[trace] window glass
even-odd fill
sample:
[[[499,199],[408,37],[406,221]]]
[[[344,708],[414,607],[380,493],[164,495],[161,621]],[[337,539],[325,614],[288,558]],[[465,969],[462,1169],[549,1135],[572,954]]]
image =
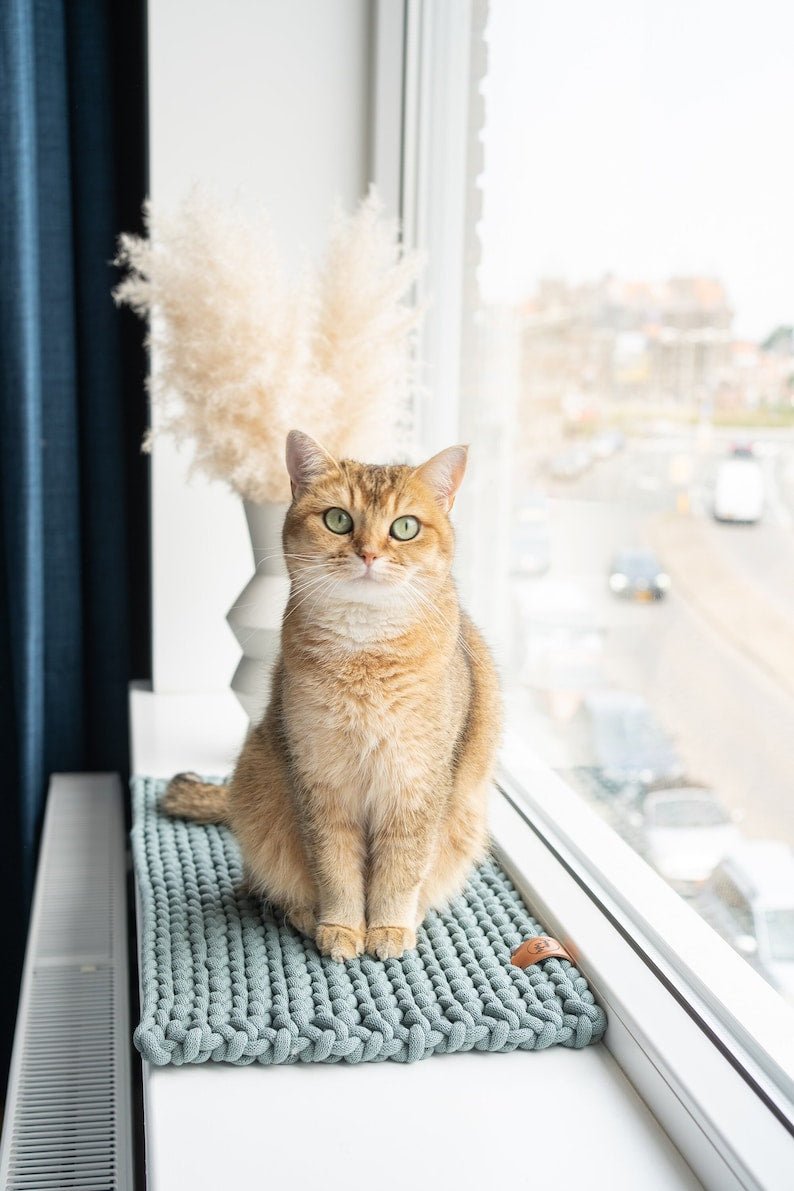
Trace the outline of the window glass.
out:
[[[674,794],[660,796],[648,795],[645,800],[647,809],[646,816],[649,825],[664,828],[674,829],[681,828],[704,829],[723,826],[730,823],[730,819],[717,801],[689,795],[679,796]]]
[[[794,911],[790,910],[767,911],[765,924],[769,939],[770,956],[773,962],[794,964]]]
[[[780,2],[727,6],[714,0],[527,2],[492,0],[488,14],[476,318],[476,377],[498,377],[499,385],[479,385],[478,466],[510,493],[495,512],[483,481],[476,494],[483,537],[506,540],[501,582],[488,567],[479,612],[499,646],[512,724],[781,994],[794,998],[794,319],[794,157],[791,152],[793,7]]]

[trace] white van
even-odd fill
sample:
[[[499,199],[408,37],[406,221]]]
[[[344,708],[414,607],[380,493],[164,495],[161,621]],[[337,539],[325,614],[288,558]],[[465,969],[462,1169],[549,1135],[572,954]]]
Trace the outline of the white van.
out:
[[[713,515],[716,520],[726,522],[754,523],[760,520],[764,505],[764,480],[761,468],[757,460],[746,457],[736,457],[721,461],[718,467],[714,492]]]

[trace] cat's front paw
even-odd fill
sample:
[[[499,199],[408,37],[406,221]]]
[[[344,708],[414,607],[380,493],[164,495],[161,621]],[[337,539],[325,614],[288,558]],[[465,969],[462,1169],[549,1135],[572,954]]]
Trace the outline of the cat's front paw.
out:
[[[416,947],[416,932],[412,928],[399,926],[378,926],[368,928],[365,939],[364,948],[367,953],[373,955],[382,960],[401,957],[405,950]]]
[[[355,958],[364,951],[364,935],[362,929],[331,923],[320,923],[317,927],[315,939],[319,951],[324,955],[330,956],[336,963]]]

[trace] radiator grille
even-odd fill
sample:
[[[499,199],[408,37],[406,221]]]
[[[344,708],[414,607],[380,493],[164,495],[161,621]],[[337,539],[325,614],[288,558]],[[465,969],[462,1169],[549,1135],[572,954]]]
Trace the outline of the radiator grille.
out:
[[[83,1188],[125,1191],[132,1187],[128,1003],[127,996],[125,849],[121,788],[117,779],[107,775],[57,775],[50,786],[15,1041],[0,1170],[0,1187],[5,1191]]]

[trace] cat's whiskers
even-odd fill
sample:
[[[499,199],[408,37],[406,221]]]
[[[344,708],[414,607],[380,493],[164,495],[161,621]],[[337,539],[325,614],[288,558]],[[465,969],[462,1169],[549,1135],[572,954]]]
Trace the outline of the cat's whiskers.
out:
[[[276,559],[287,560],[300,564],[302,569],[308,566],[324,565],[325,561],[320,556],[284,554],[280,552],[273,552],[275,553],[265,555],[255,562],[256,569],[263,565]]]
[[[318,593],[314,602],[306,614],[307,619],[310,619],[320,599],[327,595],[332,596],[334,592],[343,581],[343,578],[333,578],[331,589],[326,591],[322,590]]]
[[[327,574],[313,580],[309,580],[308,584],[302,588],[296,588],[297,593],[303,595],[303,598],[288,611],[284,617],[282,622],[282,626],[292,615],[299,608],[314,594],[320,589],[320,594],[322,594],[322,589],[324,584],[329,587],[338,581],[335,576],[328,576]]]
[[[310,594],[326,580],[331,577],[325,571],[324,573],[306,578],[300,581],[296,581],[291,585],[288,604],[296,598],[305,594]]]
[[[299,581],[302,576],[307,573],[313,573],[319,570],[323,570],[327,571],[329,569],[326,561],[307,564],[301,564],[300,568],[296,569],[294,576],[291,576],[291,580],[295,582]]]
[[[322,586],[325,575],[314,575],[302,583],[298,580],[292,582],[290,593],[290,599],[295,594],[302,595],[306,593],[304,598],[308,599],[316,590]],[[246,645],[259,630],[256,626],[240,643],[240,647],[244,650]],[[258,605],[258,601],[253,601],[234,605],[235,609]],[[289,618],[290,612],[283,618],[282,623]]]
[[[319,564],[311,569],[311,573],[307,574],[309,568],[299,572],[295,576],[291,578],[290,595],[298,594],[308,586],[327,575],[331,575],[330,568],[324,564]]]
[[[322,584],[323,576],[315,576],[311,579],[306,581],[303,585],[295,583],[291,586],[290,593],[290,599],[293,593],[302,594],[307,591],[306,599]],[[257,626],[247,636],[244,640],[240,642],[241,649],[245,650],[245,646],[259,630]],[[282,620],[282,624],[288,618],[286,615]]]
[[[440,619],[447,629],[451,632],[455,631],[454,626],[440,609],[437,603],[431,602],[428,596],[414,585],[411,580],[407,580],[406,586],[420,602],[423,607],[427,609]],[[480,660],[473,652],[464,638],[461,625],[459,623],[457,634],[457,641],[475,666],[480,665]]]
[[[229,612],[239,609],[242,609],[250,607],[259,607],[262,601],[254,600],[250,601],[236,603],[229,608]]]
[[[325,563],[317,563],[310,567],[303,567],[297,579],[292,581],[291,591],[300,591],[301,587],[300,579],[300,575],[307,571],[316,571],[320,569],[325,569]],[[256,607],[260,606],[261,601],[257,600],[239,602],[234,604],[229,610],[230,612],[236,610],[243,609],[249,607]],[[312,578],[317,577],[312,574]]]
[[[243,640],[239,642],[241,649],[244,653],[245,647],[252,638],[259,630],[258,628],[254,628]]]
[[[311,554],[305,554],[301,553],[284,551],[282,546],[269,548],[259,547],[253,547],[254,554],[264,557],[270,557],[278,555],[285,557],[314,559],[322,557],[315,552]]]
[[[432,637],[436,632],[436,626],[434,626],[424,607],[417,598],[415,593],[405,590],[405,594],[406,600],[417,623],[429,631]]]
[[[300,554],[286,553],[278,551],[271,554],[263,555],[262,558],[263,561],[274,557],[288,558],[294,560],[306,562],[322,561],[322,555],[312,554]]]

